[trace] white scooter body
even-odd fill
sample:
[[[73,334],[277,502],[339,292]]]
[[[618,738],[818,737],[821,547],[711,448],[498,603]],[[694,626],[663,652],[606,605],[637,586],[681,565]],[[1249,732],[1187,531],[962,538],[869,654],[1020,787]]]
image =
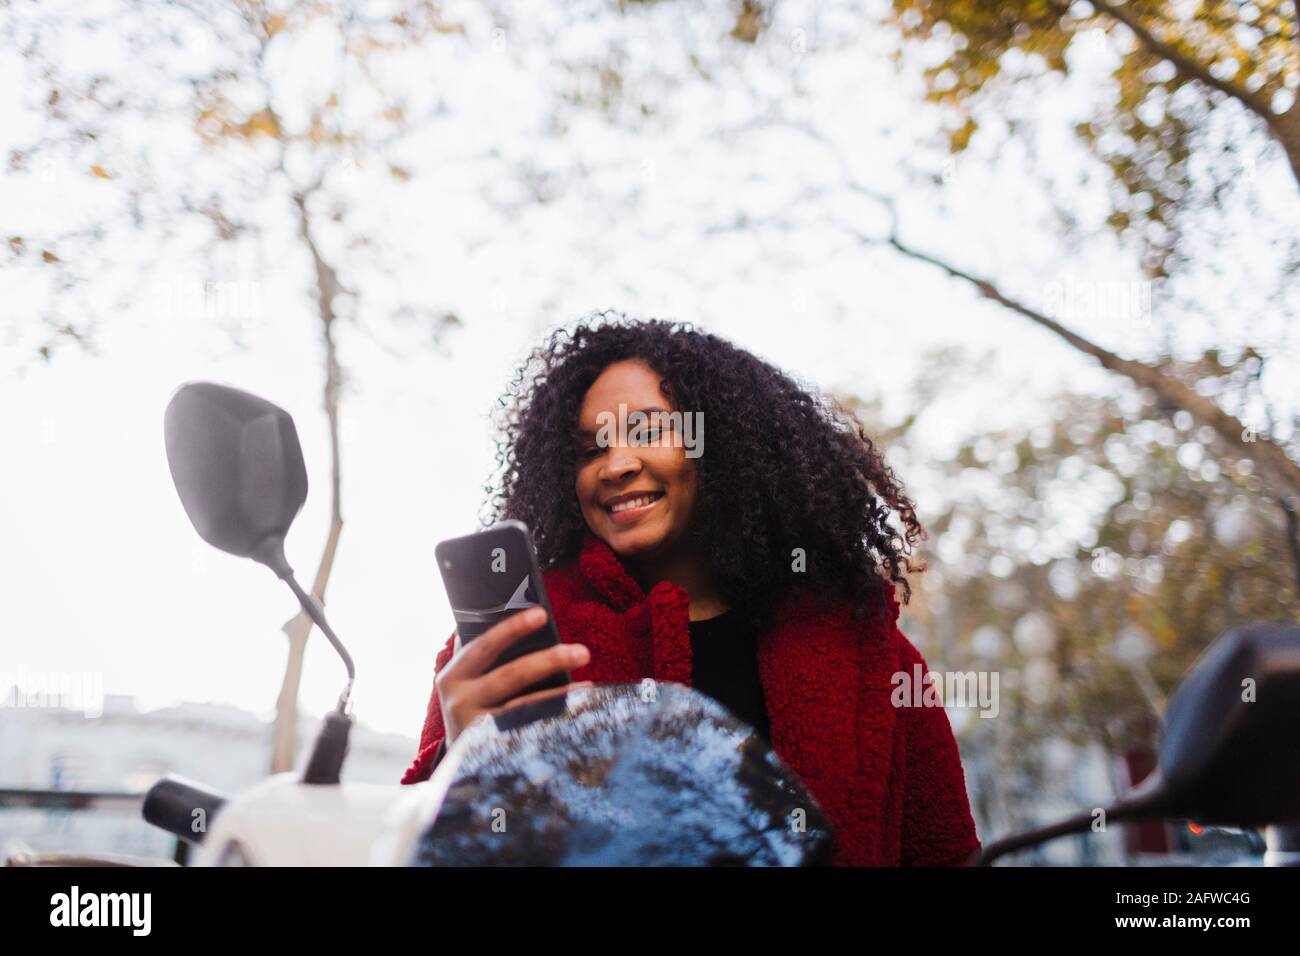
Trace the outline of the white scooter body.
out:
[[[405,866],[422,831],[436,816],[459,763],[462,748],[454,746],[444,755],[431,779],[414,785],[351,783],[330,785],[304,784],[297,773],[276,774],[232,798],[217,815],[193,860],[195,866]]]

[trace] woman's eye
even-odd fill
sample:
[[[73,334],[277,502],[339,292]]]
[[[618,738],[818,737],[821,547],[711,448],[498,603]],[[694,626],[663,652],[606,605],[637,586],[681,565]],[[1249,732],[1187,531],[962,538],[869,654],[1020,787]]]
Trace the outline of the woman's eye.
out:
[[[584,461],[595,457],[599,454],[601,450],[598,446],[591,447],[580,449],[580,456]]]
[[[641,437],[643,438],[645,442],[650,442],[657,441],[661,433],[661,429],[654,429],[643,432]]]

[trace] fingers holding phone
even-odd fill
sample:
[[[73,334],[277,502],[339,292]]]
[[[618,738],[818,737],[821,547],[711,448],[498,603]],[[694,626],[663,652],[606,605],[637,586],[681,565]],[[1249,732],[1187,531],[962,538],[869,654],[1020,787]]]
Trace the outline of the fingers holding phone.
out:
[[[459,648],[436,680],[448,746],[464,728],[483,713],[496,714],[515,706],[593,685],[589,681],[570,683],[533,690],[538,685],[568,680],[568,672],[589,663],[590,653],[584,645],[558,643],[514,658],[498,667],[497,662],[516,643],[547,625],[547,612],[539,606],[511,614]]]

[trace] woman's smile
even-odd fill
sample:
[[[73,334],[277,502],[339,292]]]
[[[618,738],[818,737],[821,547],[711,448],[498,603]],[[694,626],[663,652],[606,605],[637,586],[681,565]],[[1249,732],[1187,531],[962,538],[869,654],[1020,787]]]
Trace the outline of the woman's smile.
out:
[[[612,522],[619,525],[628,524],[639,520],[651,511],[664,497],[663,492],[654,491],[650,492],[632,492],[618,495],[606,501],[604,506]]]

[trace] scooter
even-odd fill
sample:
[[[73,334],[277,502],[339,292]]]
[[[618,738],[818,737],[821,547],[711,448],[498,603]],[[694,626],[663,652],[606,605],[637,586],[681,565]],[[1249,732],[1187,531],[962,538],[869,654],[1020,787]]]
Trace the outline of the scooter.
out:
[[[327,715],[302,773],[280,773],[230,798],[190,781],[167,775],[148,790],[143,818],[195,846],[194,864],[210,866],[699,865],[825,865],[834,858],[834,829],[805,786],[754,731],[711,699],[685,686],[648,682],[587,688],[477,719],[459,735],[427,781],[405,787],[341,782],[349,735],[354,664],[315,599],[298,584],[284,554],[284,540],[307,495],[307,475],[293,420],[285,411],[257,396],[223,385],[199,382],[181,386],[167,407],[164,429],[169,468],[184,508],[200,537],[223,551],[259,561],[283,579],[339,655],[348,675],[336,707]],[[1124,820],[1179,817],[1226,826],[1267,827],[1265,865],[1300,865],[1300,846],[1285,842],[1296,830],[1271,826],[1300,818],[1300,627],[1264,623],[1228,633],[1203,653],[1169,703],[1155,773],[1117,803],[987,845],[968,862],[986,866],[1005,854],[1057,837]]]

